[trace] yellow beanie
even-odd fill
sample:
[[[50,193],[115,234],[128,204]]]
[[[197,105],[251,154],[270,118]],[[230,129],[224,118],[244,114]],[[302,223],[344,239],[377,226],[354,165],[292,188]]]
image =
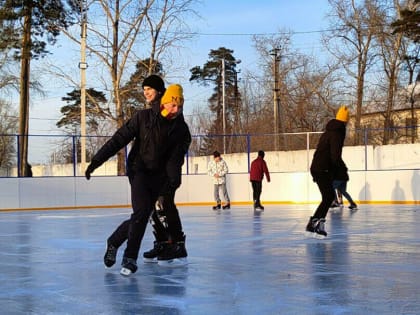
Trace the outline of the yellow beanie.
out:
[[[174,102],[179,106],[182,106],[184,101],[183,93],[183,89],[181,85],[177,84],[169,85],[165,92],[161,99],[161,105],[169,103]]]
[[[349,118],[349,112],[347,106],[343,105],[339,108],[339,109],[336,115],[336,119],[343,122],[348,122]]]

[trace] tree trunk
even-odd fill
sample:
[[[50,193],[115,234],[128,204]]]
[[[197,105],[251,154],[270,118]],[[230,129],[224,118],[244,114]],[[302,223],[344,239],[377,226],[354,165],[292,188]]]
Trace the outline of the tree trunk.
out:
[[[20,106],[19,129],[19,162],[18,177],[24,177],[29,176],[28,169],[28,151],[29,107],[29,95],[30,73],[30,61],[31,39],[31,20],[32,8],[28,7],[28,12],[24,19],[22,46],[21,68],[20,83]]]

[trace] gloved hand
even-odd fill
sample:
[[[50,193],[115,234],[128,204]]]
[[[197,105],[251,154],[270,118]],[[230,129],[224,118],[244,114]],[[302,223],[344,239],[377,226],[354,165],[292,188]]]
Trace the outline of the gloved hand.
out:
[[[91,176],[91,172],[92,174],[93,172],[96,168],[94,163],[92,161],[88,166],[85,172],[85,176],[87,180],[90,180]]]
[[[164,208],[163,209],[164,200],[164,196],[159,196],[155,204],[155,209],[158,210],[163,210]]]

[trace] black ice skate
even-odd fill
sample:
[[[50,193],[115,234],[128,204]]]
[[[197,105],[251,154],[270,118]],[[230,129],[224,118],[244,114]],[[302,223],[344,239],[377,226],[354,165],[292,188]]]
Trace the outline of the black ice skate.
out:
[[[230,209],[230,203],[228,203],[226,204],[222,207],[224,210]]]
[[[185,246],[185,238],[184,236],[184,240],[171,244],[167,244],[166,248],[165,249],[158,258],[158,264],[164,266],[183,266],[187,264],[187,252]]]
[[[315,225],[315,233],[325,237],[327,236],[327,232],[325,230],[325,219],[323,218],[321,219],[319,219]]]
[[[330,206],[330,208],[335,208],[340,207],[339,201],[338,203],[335,199]]]
[[[120,274],[126,276],[128,276],[137,271],[137,265],[136,260],[131,258],[123,257],[122,263],[122,267],[120,271]]]
[[[150,250],[143,253],[143,261],[146,263],[157,263],[158,261],[158,256],[165,251],[165,249],[168,243],[167,242],[163,242],[155,241],[154,243],[154,247]]]
[[[353,203],[349,206],[349,209],[353,210],[357,210],[357,204]]]
[[[327,232],[325,230],[325,219],[321,219],[310,217],[309,221],[306,227],[306,231],[314,234],[313,236],[317,238],[324,238],[327,236]]]
[[[107,246],[105,255],[104,256],[104,263],[107,268],[109,268],[113,266],[115,264],[116,260],[117,252],[118,248],[107,242]]]
[[[214,205],[212,209],[215,210],[220,210],[221,209],[221,205],[219,202],[215,207]]]
[[[255,204],[254,209],[257,210],[263,211],[264,209],[264,208],[258,200]]]

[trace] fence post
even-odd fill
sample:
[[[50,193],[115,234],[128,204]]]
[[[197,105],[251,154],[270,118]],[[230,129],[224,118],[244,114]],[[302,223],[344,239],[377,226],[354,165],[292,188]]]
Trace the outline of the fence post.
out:
[[[186,175],[189,175],[189,151],[187,151],[185,156],[186,162]]]
[[[364,141],[365,151],[364,149],[365,153],[365,170],[366,172],[368,167],[367,162],[368,154],[367,154],[368,138],[367,131],[368,131],[366,127],[364,127]]]
[[[20,152],[20,135],[17,135],[17,177],[21,177],[21,169]]]
[[[73,154],[73,174],[74,178],[76,175],[77,169],[76,171],[77,165],[77,150],[75,137],[77,136],[73,135],[72,138]]]
[[[307,159],[307,169],[308,173],[310,169],[310,158],[309,154],[310,148],[310,133],[308,132],[306,132],[306,143]]]
[[[248,165],[247,163],[248,167],[248,174],[250,171],[250,165],[251,161],[250,154],[251,149],[250,146],[250,134],[248,134],[246,135],[247,143],[247,153]]]

